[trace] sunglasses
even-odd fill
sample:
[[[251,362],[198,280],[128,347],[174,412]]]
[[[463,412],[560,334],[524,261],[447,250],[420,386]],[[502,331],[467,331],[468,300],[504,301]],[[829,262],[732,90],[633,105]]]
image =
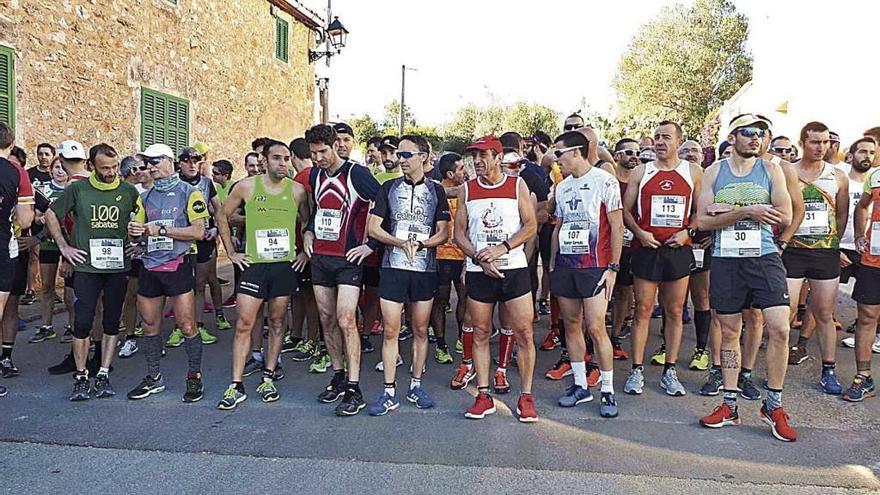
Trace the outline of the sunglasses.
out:
[[[618,153],[627,156],[636,156],[640,153],[639,152],[638,150],[628,149],[622,149],[624,150],[619,150],[615,153]]]
[[[787,154],[792,152],[793,148],[791,147],[776,147],[772,148],[775,153],[782,154]]]
[[[403,151],[399,151],[395,153],[395,154],[399,161],[400,160],[407,160],[417,155],[426,154],[423,152],[415,152]]]
[[[155,166],[155,165],[159,165],[162,161],[166,159],[165,157],[156,157],[152,158],[148,158],[146,161],[147,164]],[[143,168],[146,169],[146,167]]]
[[[182,161],[195,162],[199,162],[204,158],[200,155],[192,155],[188,157],[180,160]]]
[[[580,124],[567,124],[569,125],[564,125],[563,129],[564,131],[568,131],[575,130],[583,126],[579,125]]]
[[[579,145],[577,146],[573,146],[560,149],[557,149],[553,151],[554,154],[557,159],[561,158],[561,156],[568,152],[576,149],[583,148],[583,145]]]
[[[135,166],[137,167],[132,167],[131,171],[136,171],[143,172],[148,170],[150,168],[146,166]]]
[[[742,128],[737,130],[737,134],[743,137],[750,138],[754,137],[763,138],[766,132],[762,129],[754,128]]]

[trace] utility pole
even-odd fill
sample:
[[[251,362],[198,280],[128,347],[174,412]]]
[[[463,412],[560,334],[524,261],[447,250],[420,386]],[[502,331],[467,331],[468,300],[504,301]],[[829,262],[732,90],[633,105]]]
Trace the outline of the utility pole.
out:
[[[413,71],[417,71],[417,69],[412,67],[408,68],[404,65],[402,65],[401,70],[401,93],[399,113],[399,136],[404,136],[405,116],[405,75],[407,70]]]

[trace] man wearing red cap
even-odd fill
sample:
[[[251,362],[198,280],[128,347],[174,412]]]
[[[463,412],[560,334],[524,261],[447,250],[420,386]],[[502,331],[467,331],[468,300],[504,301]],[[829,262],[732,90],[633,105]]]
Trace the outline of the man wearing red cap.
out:
[[[489,375],[490,361],[489,342],[494,308],[497,302],[510,321],[519,350],[518,361],[522,392],[516,410],[521,422],[535,422],[538,418],[531,392],[535,355],[533,340],[533,307],[531,299],[531,282],[523,246],[526,241],[536,235],[537,225],[535,214],[526,185],[520,178],[503,174],[501,170],[502,145],[495,136],[487,136],[479,139],[465,150],[472,156],[477,177],[465,184],[455,221],[455,236],[463,253],[467,257],[466,282],[468,297],[468,311],[474,327],[474,357],[479,393],[474,404],[465,413],[466,418],[479,419],[495,412],[494,402],[489,393]]]

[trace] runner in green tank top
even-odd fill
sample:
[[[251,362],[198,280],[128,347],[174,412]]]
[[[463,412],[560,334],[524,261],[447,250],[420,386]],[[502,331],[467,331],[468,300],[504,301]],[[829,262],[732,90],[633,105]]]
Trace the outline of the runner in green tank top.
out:
[[[251,343],[251,332],[263,300],[267,301],[270,330],[262,380],[256,391],[264,402],[274,402],[280,397],[274,383],[280,369],[277,365],[284,335],[284,321],[290,297],[297,292],[297,271],[302,271],[308,259],[305,253],[296,253],[295,246],[297,214],[301,225],[308,225],[309,205],[304,187],[288,178],[286,173],[292,156],[286,144],[276,141],[268,141],[262,149],[266,162],[266,173],[242,179],[230,193],[217,215],[219,232],[230,260],[243,271],[236,290],[238,317],[233,348],[232,382],[217,407],[222,410],[233,409],[247,398],[243,384],[243,374]],[[228,218],[244,205],[246,245],[245,253],[235,253]]]

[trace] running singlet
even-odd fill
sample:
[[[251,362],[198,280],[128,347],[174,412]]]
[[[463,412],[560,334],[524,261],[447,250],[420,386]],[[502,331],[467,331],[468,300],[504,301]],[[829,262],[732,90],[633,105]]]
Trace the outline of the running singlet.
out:
[[[214,217],[215,213],[211,204],[211,200],[217,195],[217,191],[212,180],[199,174],[192,178],[187,178],[181,172],[179,175],[182,181],[196,187],[202,194],[208,205],[208,212],[209,214],[206,228],[211,228],[215,227]]]
[[[856,206],[860,201],[865,182],[857,181],[847,176],[849,183],[849,189],[850,207],[848,213],[848,221],[842,237],[838,246],[843,249],[856,250],[854,238],[854,213]]]
[[[149,223],[167,227],[185,228],[191,225],[193,220],[208,218],[207,204],[203,195],[197,188],[181,180],[171,190],[163,192],[153,188],[140,195],[143,207],[135,216],[134,221],[141,223]],[[145,238],[146,248],[141,258],[146,269],[151,270],[170,264],[168,271],[174,271],[182,256],[193,248],[193,242],[176,240],[166,236],[149,236]]]
[[[65,185],[58,184],[50,180],[49,184],[44,184],[43,189],[47,192],[46,196],[51,205],[64,191]],[[40,249],[48,251],[57,251],[58,247],[51,235],[47,235],[40,243]]]
[[[383,247],[381,246],[364,259],[362,264],[366,267],[377,268],[379,267],[381,254],[383,251]],[[384,166],[382,168],[383,172],[373,174],[380,186],[390,180],[403,176],[402,172],[398,170],[397,172],[386,172]]]
[[[744,177],[735,176],[731,170],[729,160],[725,159],[719,162],[719,170],[713,186],[714,202],[738,206],[746,206],[760,204],[771,205],[771,180],[767,172],[767,164],[759,157],[749,173]],[[772,253],[779,253],[774,242],[773,226],[746,219],[713,232],[713,257],[731,258],[758,257]]]
[[[63,193],[50,207],[59,219],[71,212],[73,221],[73,229],[72,238],[76,247],[87,253],[85,262],[74,266],[74,271],[96,273],[116,273],[130,270],[130,259],[123,251],[128,241],[127,226],[129,222],[143,207],[140,197],[133,185],[117,178],[111,183],[103,183],[93,174],[86,180],[80,180],[68,185]]]
[[[624,226],[623,236],[622,253],[627,253],[633,251],[633,247],[634,233]],[[628,186],[628,182],[618,180],[621,200],[625,195]],[[637,206],[634,206],[633,216],[636,217]]]
[[[457,208],[457,198],[451,198],[447,197],[450,214],[450,220],[448,224],[448,238],[446,242],[436,248],[436,255],[438,260],[452,260],[459,261],[464,260],[464,254],[454,241],[454,221]]]
[[[18,244],[14,235],[13,218],[17,204],[34,204],[34,191],[27,173],[23,169],[4,158],[0,157],[0,257],[16,258],[18,254]]]
[[[867,266],[880,269],[880,175],[875,170],[869,176],[865,182],[863,192],[871,195],[871,204],[869,208],[869,214],[868,227],[865,232],[865,236],[867,241],[867,249],[860,259],[860,263]]]
[[[370,213],[383,218],[382,228],[396,238],[424,242],[435,234],[437,222],[450,220],[449,206],[444,188],[429,178],[414,184],[401,177],[384,183],[380,189]],[[409,271],[424,272],[436,272],[436,254],[434,248],[417,250],[411,264],[402,248],[385,246],[382,258],[382,268],[390,268]]]
[[[271,194],[266,188],[264,182],[268,178],[264,175],[254,177],[252,196],[245,203],[246,254],[249,263],[266,263],[289,262],[296,257],[295,241],[297,230],[298,204],[293,195],[294,181],[286,177],[282,178],[283,190],[277,194]]]
[[[621,209],[620,187],[616,178],[607,172],[592,166],[587,173],[580,177],[569,176],[555,187],[556,209],[555,213],[560,223],[558,241],[558,249],[555,259],[555,268],[605,268],[611,261],[611,230],[607,214]]]
[[[309,183],[314,198],[315,210],[310,221],[314,234],[313,253],[331,256],[345,256],[346,252],[364,242],[369,202],[375,199],[379,187],[378,183],[367,168],[346,160],[332,177],[324,168],[314,167],[310,168]]]
[[[819,176],[814,182],[810,183],[799,178],[799,185],[801,189],[804,201],[805,213],[804,218],[794,236],[792,240],[792,247],[815,249],[839,249],[839,240],[837,236],[837,228],[835,212],[835,200],[837,192],[837,181],[834,173],[835,167],[829,163],[823,161],[823,168]]]
[[[660,170],[654,162],[647,163],[639,187],[639,192],[637,204],[638,224],[644,230],[651,233],[658,242],[663,243],[678,232],[688,228],[691,209],[693,186],[693,180],[690,173],[690,163],[683,160],[672,170]],[[691,245],[690,237],[685,244]]]
[[[522,228],[518,202],[518,188],[519,178],[505,175],[500,183],[488,186],[483,184],[480,178],[469,180],[465,186],[468,217],[468,237],[477,252],[487,247],[497,245],[510,238]],[[494,265],[501,271],[528,267],[523,247],[521,244],[496,260]],[[468,258],[466,270],[470,272],[482,272],[481,267]]]

